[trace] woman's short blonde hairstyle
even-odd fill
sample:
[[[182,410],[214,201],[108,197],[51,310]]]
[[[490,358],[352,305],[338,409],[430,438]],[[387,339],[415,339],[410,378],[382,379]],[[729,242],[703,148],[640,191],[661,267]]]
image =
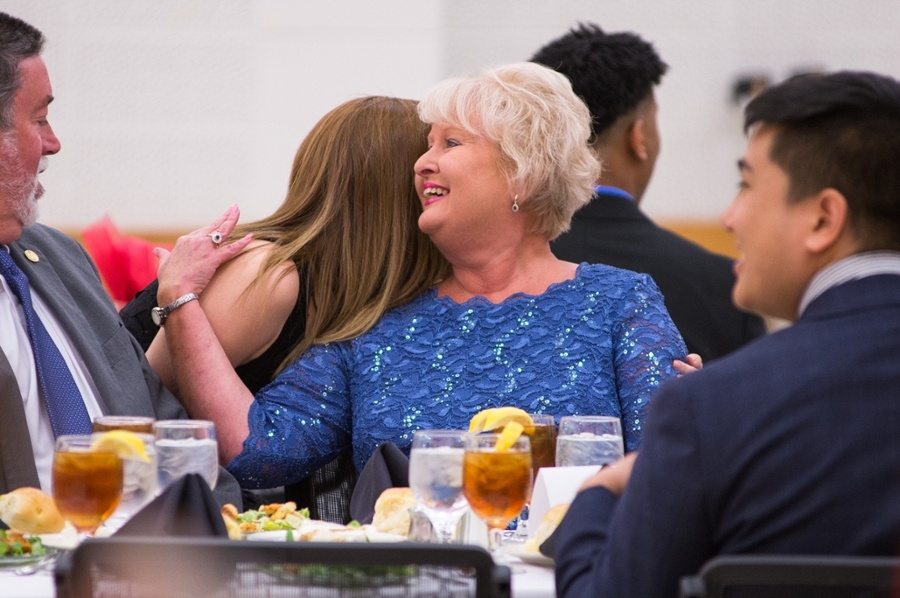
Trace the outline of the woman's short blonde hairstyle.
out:
[[[498,151],[499,163],[522,210],[535,216],[534,232],[551,240],[568,229],[573,213],[589,201],[600,172],[600,164],[588,144],[591,118],[587,107],[574,93],[567,78],[553,70],[534,63],[516,63],[489,69],[479,76],[452,78],[438,84],[428,92],[418,107],[419,117],[428,124],[457,127],[488,139]]]

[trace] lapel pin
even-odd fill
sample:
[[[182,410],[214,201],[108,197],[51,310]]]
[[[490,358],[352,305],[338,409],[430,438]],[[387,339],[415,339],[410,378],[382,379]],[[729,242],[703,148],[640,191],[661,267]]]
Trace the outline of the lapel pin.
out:
[[[39,257],[37,253],[32,250],[29,249],[24,251],[24,254],[27,259],[32,262],[35,263],[39,262]]]

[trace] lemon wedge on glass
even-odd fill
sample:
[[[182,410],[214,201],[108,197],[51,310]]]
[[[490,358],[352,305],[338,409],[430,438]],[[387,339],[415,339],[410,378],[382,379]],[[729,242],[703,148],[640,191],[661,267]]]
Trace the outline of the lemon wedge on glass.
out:
[[[494,446],[496,452],[503,452],[509,450],[516,442],[523,432],[524,426],[516,421],[512,421],[505,426]]]
[[[148,463],[151,461],[146,452],[143,441],[135,433],[122,430],[114,430],[102,434],[92,441],[91,450],[102,450],[112,452],[122,459],[135,459]]]
[[[521,409],[513,407],[499,407],[486,409],[481,411],[474,416],[470,422],[469,433],[477,433],[496,430],[504,427],[511,422],[515,422],[524,427],[534,425],[533,421],[529,414]]]
[[[503,429],[495,445],[495,451],[505,451],[512,447],[527,426],[533,429],[534,423],[530,415],[522,409],[511,407],[488,408],[479,412],[470,420],[469,433],[478,433]]]

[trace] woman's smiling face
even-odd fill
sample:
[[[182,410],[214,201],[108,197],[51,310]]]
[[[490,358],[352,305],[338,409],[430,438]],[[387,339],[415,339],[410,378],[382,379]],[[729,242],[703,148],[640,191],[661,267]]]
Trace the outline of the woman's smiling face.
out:
[[[499,167],[497,151],[487,139],[456,127],[433,124],[428,137],[429,148],[415,164],[416,188],[424,209],[419,221],[420,229],[439,243],[442,238],[458,241],[490,230],[504,211],[511,211],[512,201],[508,181]]]

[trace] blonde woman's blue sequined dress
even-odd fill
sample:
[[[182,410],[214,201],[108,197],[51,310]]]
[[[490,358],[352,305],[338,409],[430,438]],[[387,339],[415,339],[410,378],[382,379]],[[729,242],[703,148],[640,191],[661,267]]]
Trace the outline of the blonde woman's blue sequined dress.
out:
[[[685,358],[686,348],[667,312],[658,288],[648,276],[606,266],[581,264],[574,279],[553,284],[540,296],[517,294],[496,305],[479,297],[460,304],[431,290],[388,313],[368,332],[350,341],[313,347],[257,394],[248,414],[250,433],[241,453],[227,467],[247,487],[273,487],[301,479],[351,445],[359,471],[379,443],[390,440],[408,452],[414,432],[421,429],[466,429],[473,414],[487,407],[514,405],[533,413],[548,413],[557,417],[579,414],[614,415],[622,419],[627,450],[638,448],[647,405],[660,382],[675,376],[671,361]]]

